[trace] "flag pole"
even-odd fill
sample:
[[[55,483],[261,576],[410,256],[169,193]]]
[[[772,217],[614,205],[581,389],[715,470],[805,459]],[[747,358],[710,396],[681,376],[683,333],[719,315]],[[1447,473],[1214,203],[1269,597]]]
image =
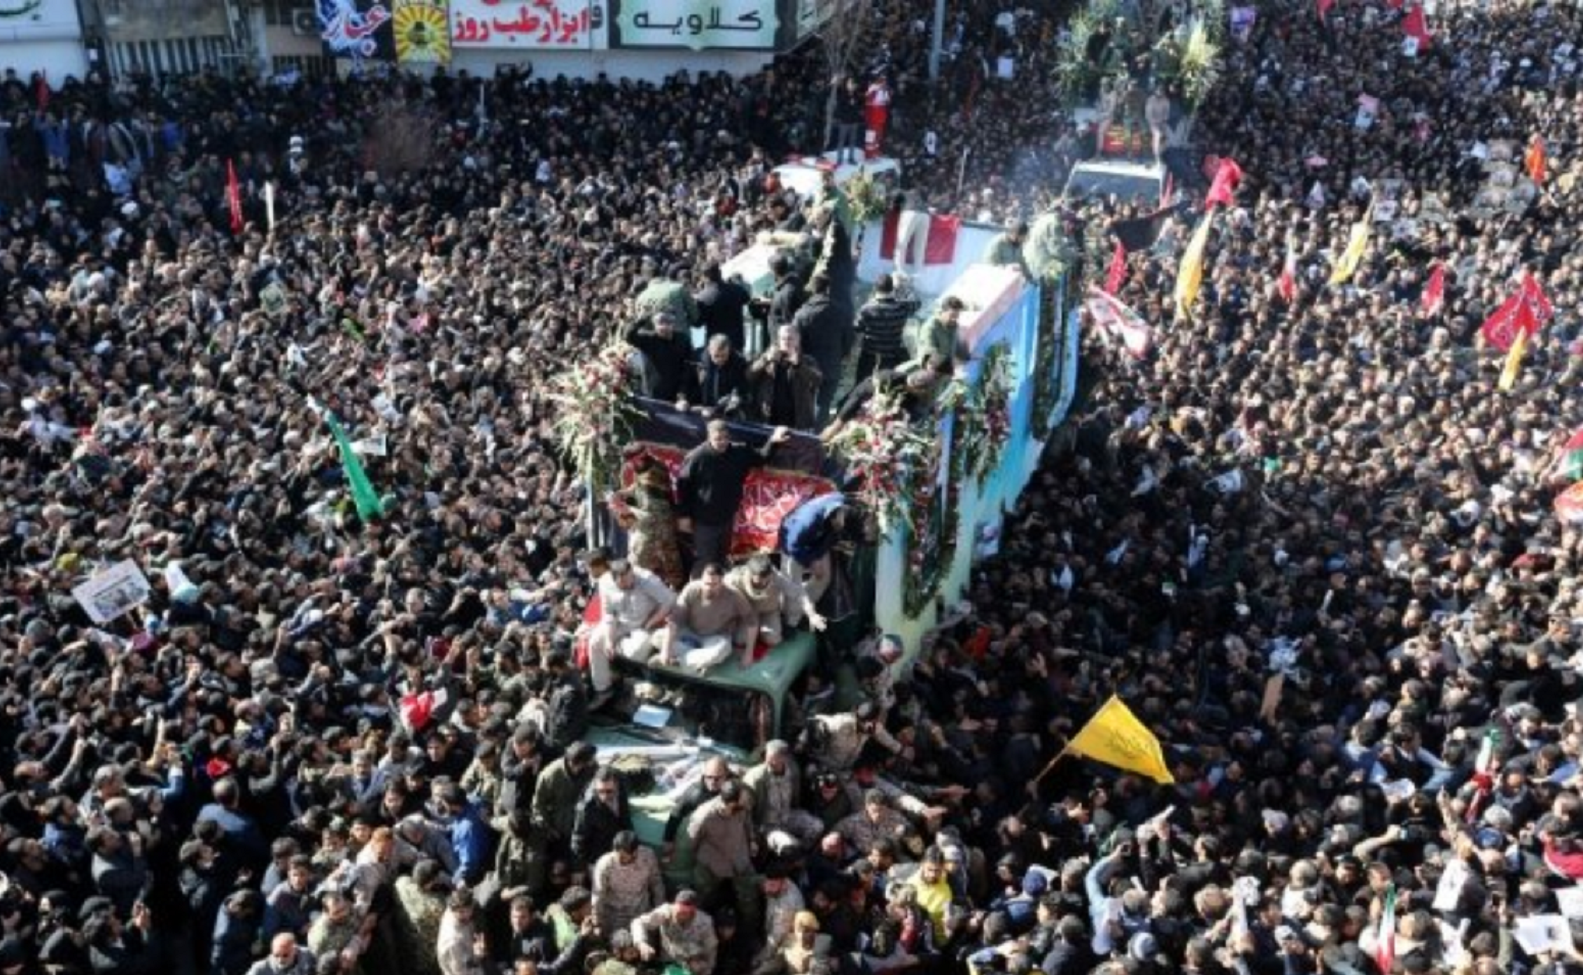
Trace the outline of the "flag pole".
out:
[[[1068,756],[1069,752],[1069,748],[1063,746],[1063,749],[1047,763],[1035,778],[1029,783],[1029,789],[1030,793],[1036,793],[1038,786],[1050,771],[1064,758]]]

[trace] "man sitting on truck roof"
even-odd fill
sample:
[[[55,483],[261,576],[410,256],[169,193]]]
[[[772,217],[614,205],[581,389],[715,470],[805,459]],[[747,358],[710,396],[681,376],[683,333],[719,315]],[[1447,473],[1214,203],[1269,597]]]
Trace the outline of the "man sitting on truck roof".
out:
[[[681,663],[702,673],[726,660],[734,649],[745,666],[751,663],[751,654],[757,627],[757,617],[748,601],[740,592],[726,585],[724,572],[718,563],[709,563],[703,567],[699,577],[684,587],[676,602],[673,618],[677,644],[681,649]]]
[[[598,583],[602,616],[589,635],[589,670],[596,697],[591,705],[596,708],[607,702],[612,694],[611,661],[617,654],[644,663],[656,650],[664,660],[674,659],[675,628],[670,619],[677,595],[653,573],[633,565],[623,558],[610,562],[610,570]]]
[[[817,610],[807,590],[798,580],[787,574],[776,570],[769,556],[760,553],[750,557],[746,563],[735,568],[726,576],[726,585],[742,596],[749,606],[753,620],[754,635],[745,646],[751,652],[753,638],[770,648],[777,646],[784,640],[786,630],[795,627],[806,617],[814,630],[823,631],[827,621]]]

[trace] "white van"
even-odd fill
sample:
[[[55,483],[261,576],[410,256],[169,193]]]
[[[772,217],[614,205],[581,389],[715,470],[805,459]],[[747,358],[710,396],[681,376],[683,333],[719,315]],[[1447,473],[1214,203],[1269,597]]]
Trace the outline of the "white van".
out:
[[[888,157],[866,159],[858,164],[837,164],[835,151],[819,156],[809,156],[786,163],[774,169],[782,185],[792,189],[805,198],[816,195],[822,187],[823,172],[833,169],[837,185],[843,185],[862,172],[866,172],[873,178],[894,188],[899,184],[900,166],[896,160]]]
[[[1076,163],[1069,174],[1062,198],[1072,201],[1084,198],[1115,196],[1124,201],[1140,198],[1151,203],[1159,201],[1163,190],[1167,171],[1163,165],[1153,162],[1139,162],[1120,159],[1096,158]]]

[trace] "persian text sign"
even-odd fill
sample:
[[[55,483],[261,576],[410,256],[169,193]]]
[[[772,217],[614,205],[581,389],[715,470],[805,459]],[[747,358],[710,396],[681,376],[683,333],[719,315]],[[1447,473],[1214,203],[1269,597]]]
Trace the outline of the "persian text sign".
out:
[[[612,45],[626,48],[643,47],[707,49],[745,49],[770,50],[774,48],[779,21],[774,0],[621,0],[615,22],[617,30]]]
[[[598,0],[450,0],[450,35],[453,48],[496,48],[586,50],[593,48],[593,33],[603,27]]]

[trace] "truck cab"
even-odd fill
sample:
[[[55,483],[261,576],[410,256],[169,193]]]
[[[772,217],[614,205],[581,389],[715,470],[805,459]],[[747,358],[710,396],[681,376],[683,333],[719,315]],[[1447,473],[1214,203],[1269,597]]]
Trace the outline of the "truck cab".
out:
[[[764,743],[780,736],[800,717],[787,714],[790,689],[815,657],[814,635],[800,630],[745,668],[734,657],[702,674],[683,666],[654,663],[643,667],[624,660],[615,665],[625,678],[625,688],[612,705],[595,714],[585,740],[597,748],[599,763],[615,766],[627,782],[634,829],[641,843],[660,849],[664,828],[682,792],[696,779],[703,760],[716,754],[732,764],[739,777],[761,754]],[[684,886],[690,877],[691,858],[684,831],[676,836],[676,852],[665,871],[668,881]]]

